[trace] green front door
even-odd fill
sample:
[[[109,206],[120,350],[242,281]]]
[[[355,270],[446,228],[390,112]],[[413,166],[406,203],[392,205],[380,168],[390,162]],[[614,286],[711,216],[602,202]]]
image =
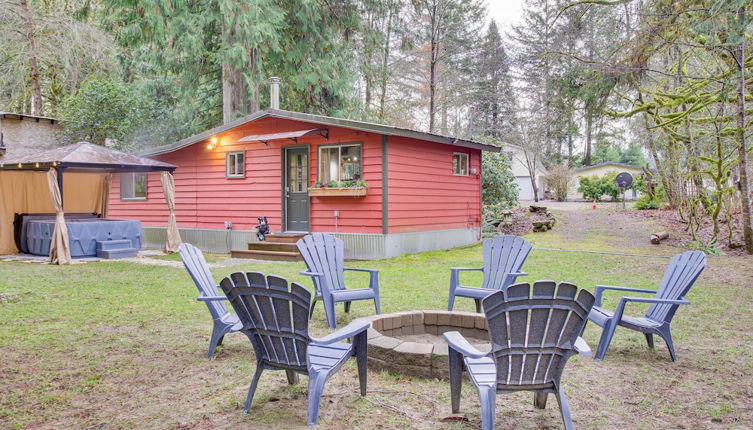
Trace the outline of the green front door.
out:
[[[308,151],[307,147],[285,148],[285,168],[283,185],[284,197],[284,207],[285,231],[309,231],[309,201],[307,189],[308,185]]]

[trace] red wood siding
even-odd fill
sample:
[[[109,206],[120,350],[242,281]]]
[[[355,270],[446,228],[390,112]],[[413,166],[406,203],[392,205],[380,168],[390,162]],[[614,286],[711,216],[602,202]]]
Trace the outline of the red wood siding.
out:
[[[481,184],[480,150],[461,148],[408,138],[390,136],[388,146],[388,205],[389,233],[415,231],[475,227],[480,226],[481,208],[480,190]],[[455,152],[469,153],[469,169],[476,169],[477,173],[466,176],[454,176],[452,168],[452,159]]]
[[[267,216],[273,231],[282,230],[282,193],[281,156],[283,147],[308,144],[310,148],[309,161],[310,168],[309,185],[313,186],[317,179],[318,146],[354,142],[363,143],[362,156],[362,174],[369,186],[368,195],[361,197],[313,197],[310,201],[310,231],[335,232],[334,210],[340,210],[337,232],[381,233],[381,136],[337,127],[329,127],[330,139],[311,135],[300,138],[297,143],[290,141],[273,141],[266,145],[256,142],[238,144],[237,140],[247,135],[317,128],[314,124],[282,119],[266,118],[252,123],[248,123],[218,135],[218,147],[212,150],[207,148],[208,142],[200,142],[174,152],[153,157],[179,166],[174,173],[176,188],[176,215],[179,227],[223,229],[225,221],[232,221],[235,229],[252,229],[258,216]],[[109,216],[113,218],[139,219],[147,226],[164,226],[167,221],[167,211],[158,173],[149,173],[146,201],[121,201],[118,174],[113,180],[110,195]],[[246,177],[241,179],[225,178],[226,152],[246,151]]]
[[[312,232],[382,233],[382,135],[329,126],[330,138],[326,140],[319,136],[303,136],[298,142],[277,140],[266,145],[256,142],[238,144],[236,140],[248,135],[317,128],[315,124],[283,119],[267,118],[242,125],[219,135],[217,149],[208,149],[208,140],[155,158],[179,166],[174,173],[176,186],[176,214],[179,227],[223,229],[225,220],[233,222],[235,229],[252,229],[258,216],[267,216],[273,231],[282,230],[282,192],[281,157],[284,146],[309,145],[309,185],[313,186],[317,179],[318,146],[341,143],[362,143],[362,174],[369,187],[367,195],[362,197],[310,197],[310,223]],[[480,196],[480,151],[413,139],[390,136],[388,145],[389,163],[389,233],[426,230],[475,227],[480,225],[481,207]],[[162,191],[159,173],[149,173],[146,201],[120,201],[119,175],[113,178],[110,195],[109,216],[113,218],[139,219],[147,226],[164,226],[167,221],[167,211]],[[225,178],[226,152],[245,151],[246,177],[241,179]],[[470,167],[478,170],[479,174],[464,177],[452,175],[452,155],[456,151],[470,154]],[[336,226],[334,214],[336,210],[340,213]]]

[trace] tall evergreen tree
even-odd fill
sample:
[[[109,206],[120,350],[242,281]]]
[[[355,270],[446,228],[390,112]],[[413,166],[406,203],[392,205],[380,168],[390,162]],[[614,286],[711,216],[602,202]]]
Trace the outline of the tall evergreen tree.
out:
[[[349,37],[357,22],[350,0],[327,1],[319,0],[196,0],[188,2],[172,2],[164,0],[147,0],[134,7],[131,0],[105,0],[110,27],[124,47],[135,53],[133,60],[143,69],[154,68],[156,73],[166,73],[173,79],[173,89],[181,92],[180,104],[196,115],[214,117],[219,105],[225,122],[259,109],[266,93],[261,87],[269,76],[277,75],[283,78],[283,96],[287,96],[289,107],[325,114],[340,109],[349,102],[349,90],[354,71],[347,61]]]
[[[483,135],[502,139],[510,134],[514,128],[515,114],[517,102],[513,89],[513,85],[510,70],[510,60],[506,52],[496,23],[492,21],[489,25],[488,29],[480,49],[477,67],[477,86],[476,100],[471,119],[471,127],[474,135]]]

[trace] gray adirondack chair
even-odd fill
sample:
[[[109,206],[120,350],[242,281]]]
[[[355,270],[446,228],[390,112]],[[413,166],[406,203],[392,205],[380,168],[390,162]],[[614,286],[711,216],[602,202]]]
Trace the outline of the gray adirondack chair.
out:
[[[344,267],[344,246],[343,241],[331,235],[319,233],[312,233],[298,240],[296,244],[309,270],[301,273],[302,275],[311,276],[314,284],[316,293],[310,309],[310,314],[312,316],[316,303],[320,298],[323,302],[327,319],[330,328],[336,328],[335,303],[344,302],[345,313],[349,312],[351,302],[358,300],[374,300],[376,313],[380,314],[380,304],[378,278],[378,270]],[[370,273],[369,288],[353,289],[347,289],[343,277],[343,271],[353,271]]]
[[[213,326],[207,358],[211,359],[217,345],[221,345],[225,334],[238,331],[243,327],[237,315],[230,312],[223,301],[227,301],[227,297],[221,296],[218,292],[218,288],[214,281],[201,251],[193,245],[183,242],[179,248],[179,255],[185,267],[199,291],[198,300],[205,302],[213,320]],[[206,297],[216,297],[207,301]]]
[[[450,286],[449,291],[448,310],[452,310],[454,305],[455,297],[466,297],[475,299],[477,313],[481,311],[481,300],[488,295],[498,290],[502,290],[513,284],[519,276],[526,276],[526,273],[520,272],[521,268],[532,248],[531,244],[521,237],[510,235],[504,235],[485,240],[483,246],[484,268],[451,268]],[[460,285],[459,275],[463,271],[483,271],[483,279],[481,287],[469,287]]]
[[[626,328],[644,333],[649,348],[654,348],[653,334],[657,334],[666,342],[672,361],[676,361],[676,355],[670,329],[670,324],[679,306],[691,303],[683,298],[706,266],[706,255],[700,251],[688,251],[681,254],[676,255],[671,259],[660,284],[658,290],[651,290],[602,285],[596,286],[594,293],[596,300],[595,305],[589,316],[589,320],[602,327],[602,334],[594,358],[600,361],[604,358],[617,326],[621,326]],[[613,313],[601,307],[603,294],[607,290],[626,292],[651,293],[655,296],[651,298],[633,297],[622,297]],[[626,305],[631,302],[638,303],[652,303],[644,317],[632,317],[624,314]]]
[[[553,393],[558,400],[565,429],[573,429],[568,403],[560,379],[567,360],[577,352],[590,357],[590,350],[584,340],[579,337],[595,298],[587,291],[565,282],[557,284],[552,281],[537,281],[532,289],[528,283],[521,283],[510,286],[507,290],[495,292],[482,300],[491,342],[491,353],[478,352],[459,332],[446,332],[444,337],[449,346],[449,372],[451,391],[452,413],[459,413],[462,375],[463,370],[467,370],[480,398],[483,430],[491,430],[494,426],[495,397],[497,393],[506,393],[525,390],[534,392],[534,406],[541,409],[545,408],[548,394]]]
[[[367,334],[368,322],[355,321],[334,333],[319,339],[308,335],[310,291],[296,283],[288,284],[286,278],[254,272],[243,273],[234,273],[220,282],[222,287],[243,324],[243,332],[249,337],[255,353],[257,366],[245,402],[244,411],[248,413],[261,373],[265,370],[285,370],[290,384],[297,383],[297,374],[308,375],[308,425],[316,425],[320,400],[325,381],[352,356],[356,356],[361,395],[366,395],[367,381]],[[339,342],[347,338],[353,338],[351,343]]]

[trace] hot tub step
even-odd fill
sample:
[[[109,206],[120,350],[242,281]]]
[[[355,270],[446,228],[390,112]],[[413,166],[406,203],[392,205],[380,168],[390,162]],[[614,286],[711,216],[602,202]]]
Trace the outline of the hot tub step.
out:
[[[136,257],[138,254],[138,249],[134,248],[124,248],[126,249],[121,249],[107,250],[103,249],[97,250],[97,256],[104,259],[127,258]]]
[[[113,250],[130,249],[132,248],[132,244],[131,240],[123,239],[121,240],[117,240],[97,241],[97,250]]]

